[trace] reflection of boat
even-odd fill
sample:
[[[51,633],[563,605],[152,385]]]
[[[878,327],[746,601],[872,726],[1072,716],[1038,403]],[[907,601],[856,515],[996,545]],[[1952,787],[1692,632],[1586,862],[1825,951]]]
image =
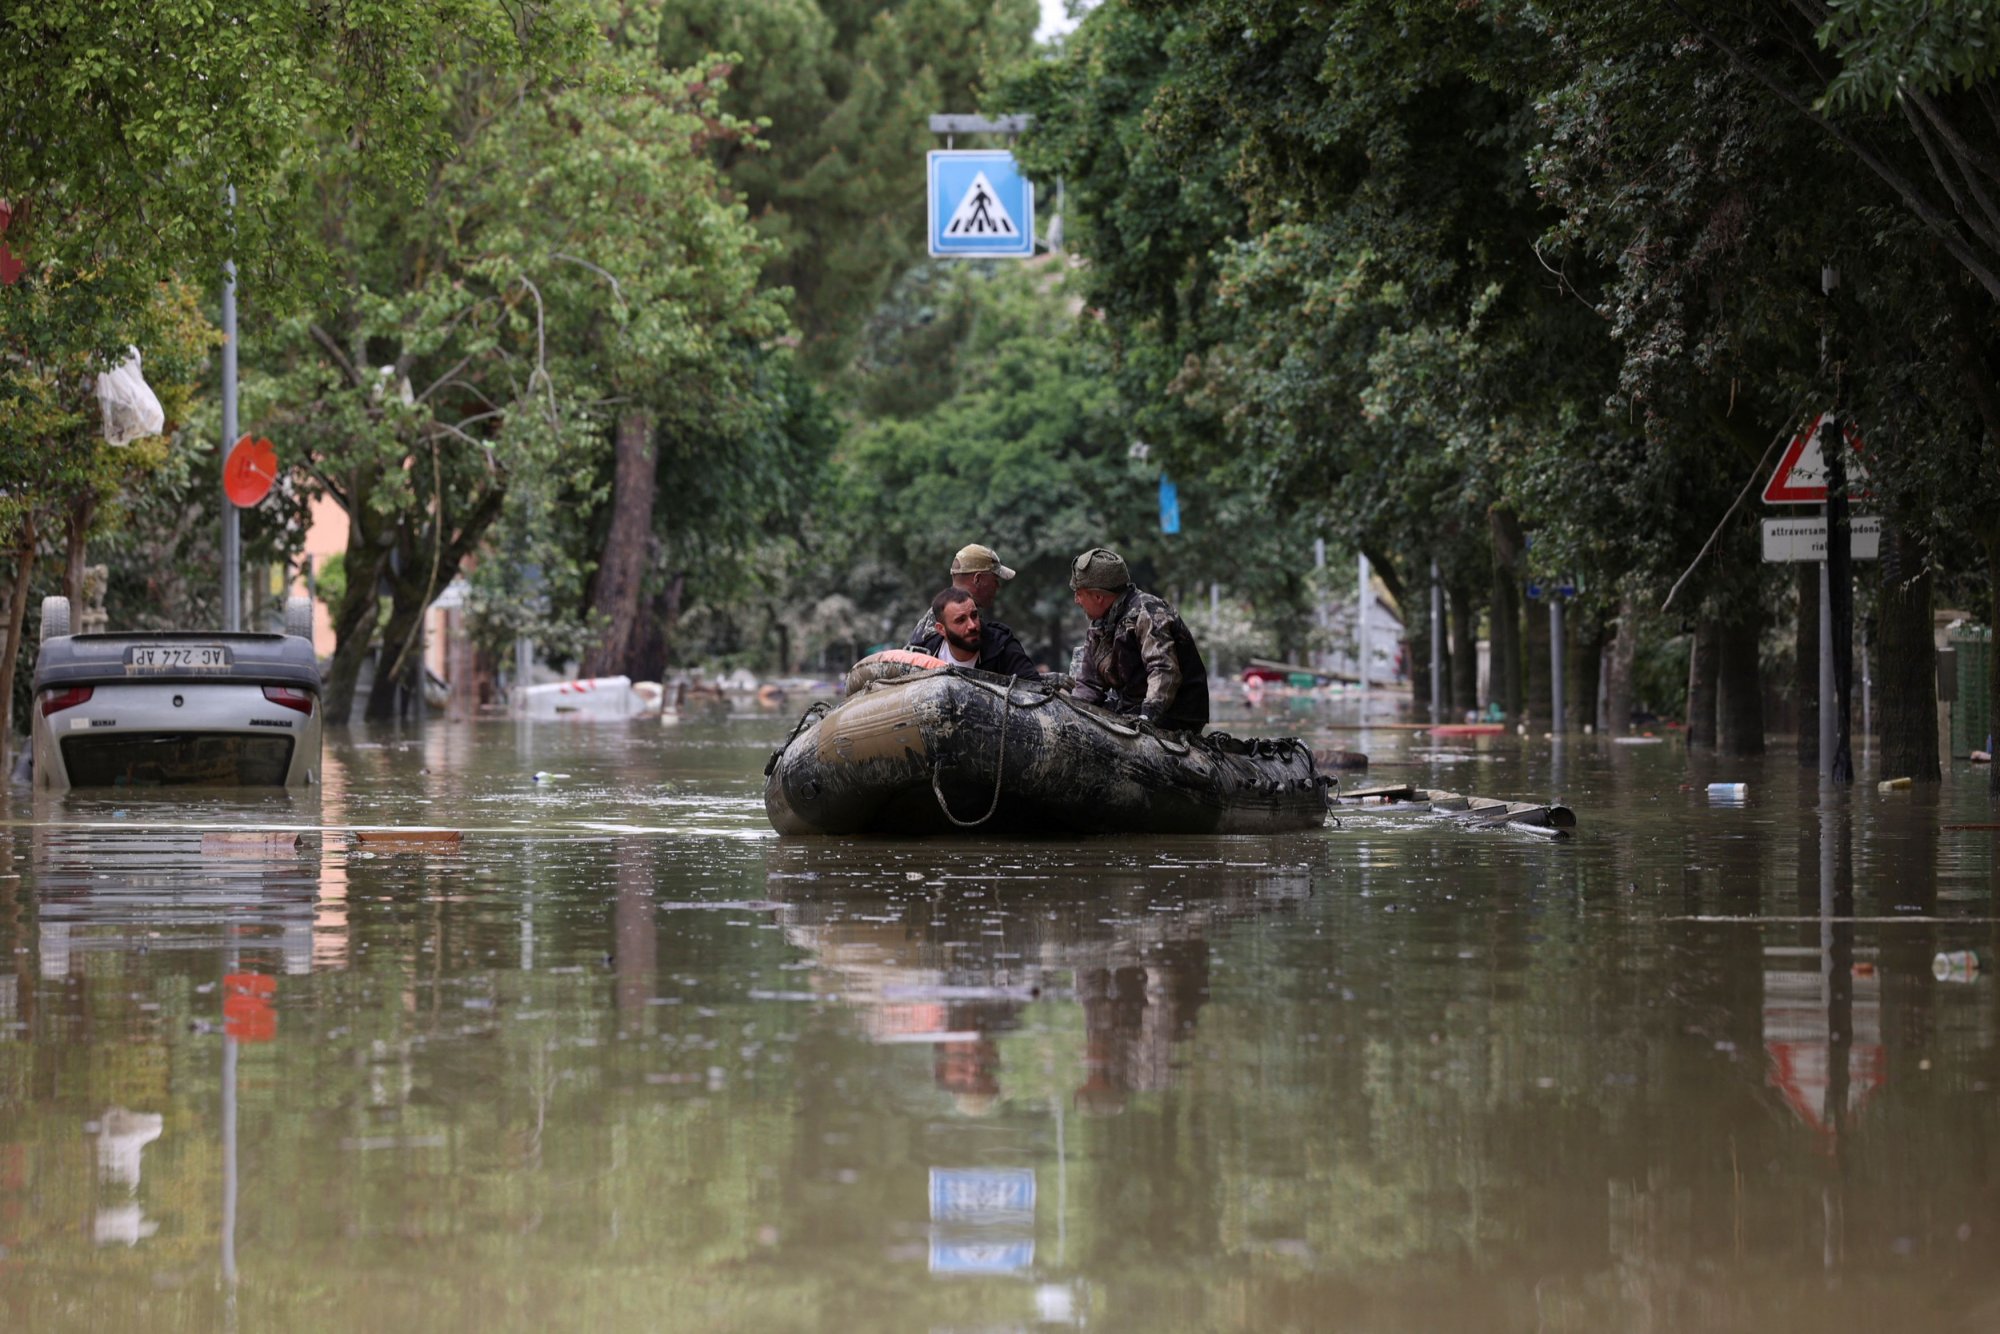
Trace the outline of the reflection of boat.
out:
[[[1015,831],[1260,833],[1317,828],[1325,822],[1327,781],[1317,773],[1311,752],[1294,738],[1269,741],[1167,732],[1081,704],[1049,682],[1019,682],[957,667],[871,681],[835,708],[816,703],[767,766],[766,811],[780,833],[935,832],[978,826]]]
[[[881,845],[845,843],[774,844],[767,858],[767,884],[788,943],[808,954],[816,968],[806,979],[816,994],[837,996],[864,1036],[880,1046],[929,1048],[933,1083],[966,1116],[984,1117],[1050,1072],[1019,1071],[1011,1091],[1003,1077],[1001,1040],[1020,1029],[1030,1006],[1077,1006],[1084,1040],[1080,1063],[1060,1069],[1054,1080],[1085,1113],[1116,1113],[1132,1094],[1162,1091],[1174,1084],[1181,1043],[1192,1034],[1209,992],[1209,935],[1222,923],[1293,908],[1311,894],[1311,876],[1303,867],[1187,863],[1183,877],[1131,878],[1116,863],[1078,866],[1068,855],[1060,879],[1035,868],[959,875],[909,891],[908,880],[880,885]]]

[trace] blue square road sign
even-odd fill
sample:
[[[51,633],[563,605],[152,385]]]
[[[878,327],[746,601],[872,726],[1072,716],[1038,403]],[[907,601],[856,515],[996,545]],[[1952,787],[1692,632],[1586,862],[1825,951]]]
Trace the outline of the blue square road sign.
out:
[[[1034,186],[1020,171],[1011,152],[1003,150],[933,150],[928,155],[928,203],[929,253],[935,257],[997,258],[1028,258],[1034,255]]]

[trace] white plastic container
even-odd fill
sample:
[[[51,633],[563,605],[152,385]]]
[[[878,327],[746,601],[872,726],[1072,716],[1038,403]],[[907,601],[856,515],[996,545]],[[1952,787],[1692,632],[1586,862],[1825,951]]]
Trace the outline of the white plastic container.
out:
[[[519,691],[518,715],[536,721],[615,721],[651,715],[659,710],[658,694],[650,700],[624,675],[533,685]]]
[[[1747,799],[1748,791],[1748,783],[1736,782],[1715,782],[1708,785],[1706,791],[1709,798],[1713,801],[1740,802]]]

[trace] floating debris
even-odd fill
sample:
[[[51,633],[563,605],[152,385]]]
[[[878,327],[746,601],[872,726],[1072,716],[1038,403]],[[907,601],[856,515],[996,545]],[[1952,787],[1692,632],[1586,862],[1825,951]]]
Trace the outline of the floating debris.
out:
[[[430,828],[389,828],[354,831],[356,840],[369,852],[418,852],[430,854],[451,854],[460,851],[463,833],[459,830]]]

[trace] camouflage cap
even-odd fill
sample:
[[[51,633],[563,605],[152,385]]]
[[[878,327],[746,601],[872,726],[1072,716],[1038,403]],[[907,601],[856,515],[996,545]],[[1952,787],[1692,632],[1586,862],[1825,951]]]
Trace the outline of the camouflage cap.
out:
[[[1083,552],[1073,560],[1070,576],[1070,585],[1073,590],[1094,589],[1105,591],[1119,591],[1130,584],[1129,571],[1125,561],[1117,553],[1106,548],[1098,547]]]
[[[978,544],[971,544],[961,548],[954,556],[950,569],[952,575],[992,572],[1003,580],[1010,580],[1015,577],[1016,570],[1001,564],[995,552],[989,547]]]

